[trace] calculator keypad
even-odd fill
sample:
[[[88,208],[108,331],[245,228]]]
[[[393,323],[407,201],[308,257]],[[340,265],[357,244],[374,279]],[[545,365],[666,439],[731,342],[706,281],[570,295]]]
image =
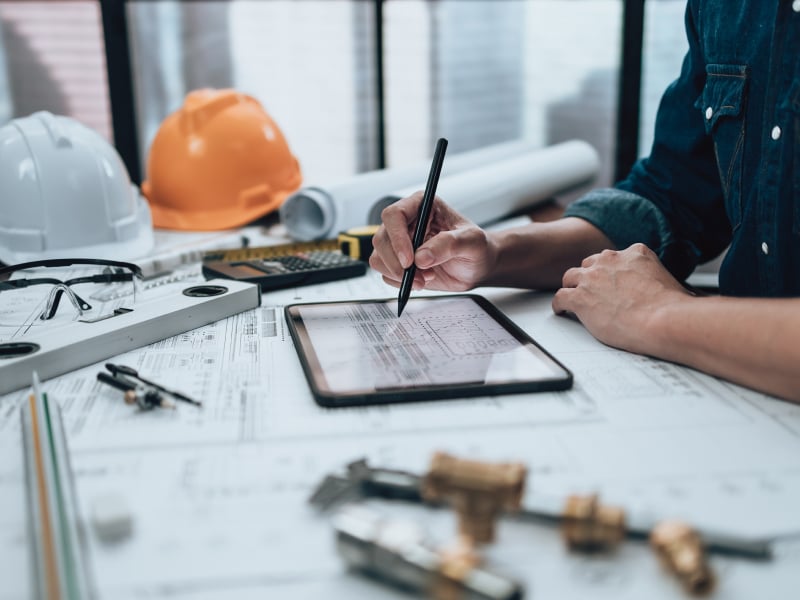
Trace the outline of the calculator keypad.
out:
[[[366,264],[338,251],[320,250],[281,256],[270,256],[260,259],[254,259],[243,261],[213,261],[204,263],[203,270],[207,277],[226,277],[259,283],[263,289],[277,289],[294,285],[305,285],[363,275],[366,271]]]

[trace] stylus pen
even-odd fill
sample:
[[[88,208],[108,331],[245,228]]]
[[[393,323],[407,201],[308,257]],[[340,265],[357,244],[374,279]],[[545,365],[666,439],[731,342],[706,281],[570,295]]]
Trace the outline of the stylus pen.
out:
[[[417,222],[412,242],[414,253],[422,245],[430,216],[448,142],[445,138],[440,138],[437,142],[430,171],[419,210]],[[416,266],[412,259],[412,263],[404,272],[398,295],[398,317],[400,317],[409,298],[416,271]]]

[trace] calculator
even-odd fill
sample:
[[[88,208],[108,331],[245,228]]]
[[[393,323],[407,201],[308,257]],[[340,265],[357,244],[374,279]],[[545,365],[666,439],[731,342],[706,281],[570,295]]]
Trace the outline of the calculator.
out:
[[[204,261],[202,268],[203,274],[207,279],[222,278],[258,283],[263,291],[321,283],[365,275],[368,263],[350,257],[337,250],[312,250],[310,251],[297,251],[286,255],[257,257],[240,260],[214,260]]]

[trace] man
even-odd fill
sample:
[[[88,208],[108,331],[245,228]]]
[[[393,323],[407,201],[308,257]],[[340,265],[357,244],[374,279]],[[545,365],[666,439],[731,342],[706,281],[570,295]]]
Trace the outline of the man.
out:
[[[555,313],[573,313],[602,343],[680,363],[783,398],[800,401],[800,0],[690,0],[685,14],[689,49],[679,77],[665,92],[658,112],[652,155],[636,164],[628,177],[612,189],[596,190],[569,206],[563,219],[489,234],[463,218],[439,199],[435,202],[427,241],[413,255],[410,237],[421,195],[414,195],[386,208],[370,262],[390,284],[398,286],[404,269],[416,261],[415,288],[459,291],[486,285],[558,289],[552,302]],[[679,283],[697,266],[730,246],[720,271],[720,296],[696,296]]]

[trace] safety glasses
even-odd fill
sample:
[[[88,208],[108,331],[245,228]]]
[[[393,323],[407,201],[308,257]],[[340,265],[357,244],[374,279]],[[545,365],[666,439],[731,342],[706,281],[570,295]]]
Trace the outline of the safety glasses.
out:
[[[132,310],[141,284],[142,272],[137,265],[125,262],[106,260],[66,258],[28,262],[0,268],[0,326],[20,326],[33,327],[49,323],[76,320],[89,323],[105,319]],[[72,310],[58,310],[65,304],[71,304]]]

